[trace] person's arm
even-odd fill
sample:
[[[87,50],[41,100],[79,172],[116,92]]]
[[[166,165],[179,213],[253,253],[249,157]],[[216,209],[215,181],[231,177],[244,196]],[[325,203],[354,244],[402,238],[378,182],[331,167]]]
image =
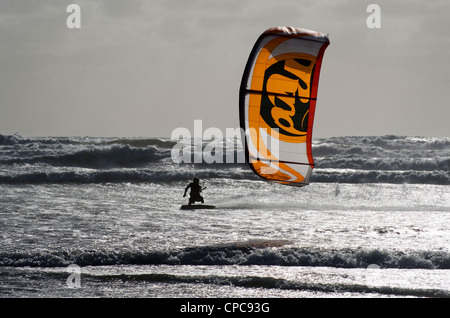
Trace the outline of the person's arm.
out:
[[[192,186],[191,185],[190,183],[185,189],[185,191],[183,197],[185,197],[188,189]]]

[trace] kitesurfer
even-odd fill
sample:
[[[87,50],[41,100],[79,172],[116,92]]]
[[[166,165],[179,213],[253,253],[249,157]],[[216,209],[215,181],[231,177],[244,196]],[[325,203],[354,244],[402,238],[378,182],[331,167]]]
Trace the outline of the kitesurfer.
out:
[[[199,183],[199,179],[194,177],[193,182],[191,182],[185,189],[185,191],[183,197],[186,197],[187,190],[190,188],[190,192],[189,205],[193,204],[198,201],[199,201],[204,204],[204,200],[200,193],[202,190],[202,188]]]

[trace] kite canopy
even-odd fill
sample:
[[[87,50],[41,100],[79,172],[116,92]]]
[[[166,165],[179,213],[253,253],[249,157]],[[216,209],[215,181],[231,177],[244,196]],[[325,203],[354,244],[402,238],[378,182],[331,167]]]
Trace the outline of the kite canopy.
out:
[[[240,89],[240,120],[241,128],[245,131],[244,142],[247,161],[255,173],[264,179],[290,185],[303,186],[308,184],[310,175],[314,165],[311,149],[312,132],[318,86],[319,76],[323,55],[326,48],[330,43],[327,35],[319,32],[291,27],[275,27],[267,30],[259,37],[250,54],[243,76]]]

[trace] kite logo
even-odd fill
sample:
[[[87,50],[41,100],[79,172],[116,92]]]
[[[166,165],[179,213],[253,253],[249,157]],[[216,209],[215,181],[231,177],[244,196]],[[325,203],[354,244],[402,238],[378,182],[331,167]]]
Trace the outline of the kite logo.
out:
[[[283,135],[292,136],[305,136],[307,131],[310,92],[309,89],[310,78],[308,78],[313,71],[315,57],[309,57],[303,56],[296,58],[284,59],[269,66],[265,71],[262,91],[261,102],[260,115],[269,126],[271,128],[279,129]]]
[[[369,6],[368,4],[366,11],[367,13],[371,13],[367,18],[366,23],[368,28],[372,29],[375,28],[381,28],[381,10],[379,5],[377,4],[370,4]]]
[[[247,92],[248,96],[248,102],[251,106],[248,110],[249,127],[258,131],[261,127],[270,132],[274,129],[278,130],[277,136],[281,141],[292,142],[306,142],[311,106],[315,101],[316,97],[312,90],[316,61],[315,51],[310,50],[305,52],[292,51],[292,46],[298,44],[289,37],[276,37],[267,42],[256,57],[255,64],[259,67],[254,67]]]
[[[66,21],[67,28],[72,29],[76,28],[77,29],[81,28],[81,9],[79,5],[75,4],[71,4],[67,7],[66,11],[67,13],[71,13],[68,17]]]

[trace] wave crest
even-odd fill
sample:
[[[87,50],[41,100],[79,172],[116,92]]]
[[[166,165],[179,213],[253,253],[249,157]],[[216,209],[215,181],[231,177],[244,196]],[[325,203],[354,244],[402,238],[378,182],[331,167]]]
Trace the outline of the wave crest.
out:
[[[239,244],[212,246],[200,246],[177,250],[143,251],[124,251],[96,250],[92,251],[72,250],[45,253],[41,252],[28,252],[0,253],[0,266],[64,267],[73,264],[84,266],[117,265],[259,265],[331,267],[348,268],[366,268],[373,263],[383,268],[450,269],[450,256],[449,252],[433,251],[425,251],[401,252],[377,249],[369,250],[365,249],[353,250],[324,250],[320,249],[288,247],[284,248],[257,246],[252,243],[246,244]]]
[[[0,183],[97,182],[155,182],[171,180],[185,180],[186,175],[192,175],[193,166],[198,177],[259,180],[251,171],[246,163],[239,163],[243,151],[241,145],[233,140],[224,140],[223,147],[219,141],[215,149],[214,158],[224,163],[206,161],[204,153],[201,162],[190,163],[177,163],[172,160],[172,149],[177,143],[169,139],[155,138],[114,138],[70,137],[26,138],[19,135],[6,136],[0,134]],[[412,183],[450,185],[450,138],[438,138],[387,136],[373,136],[371,137],[336,137],[313,140],[313,155],[316,163],[311,178],[311,182],[371,183]],[[187,144],[186,149],[199,150]],[[206,140],[202,146],[210,145]],[[227,162],[229,158],[233,158],[232,163]]]

